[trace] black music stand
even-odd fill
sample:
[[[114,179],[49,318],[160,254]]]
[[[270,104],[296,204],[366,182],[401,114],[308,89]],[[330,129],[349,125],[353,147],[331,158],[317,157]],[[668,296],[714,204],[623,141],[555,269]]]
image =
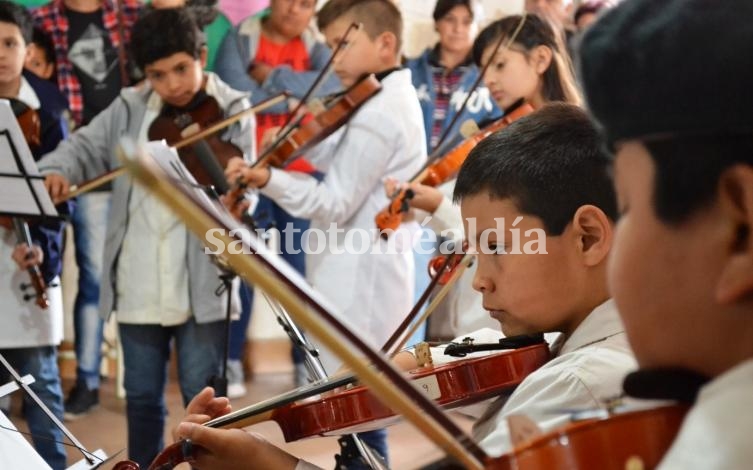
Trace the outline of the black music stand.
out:
[[[44,186],[44,177],[40,174],[8,101],[0,99],[0,188],[0,215],[35,220],[41,220],[60,217]],[[0,385],[0,397],[22,388],[73,444],[82,452],[85,459],[68,468],[78,470],[92,469],[100,466],[107,457],[101,449],[93,453],[89,452],[47,407],[29,386],[35,380],[29,375],[21,377],[0,353],[0,367],[7,371],[12,380],[9,384]],[[24,451],[19,447],[19,453]],[[30,460],[29,465],[33,465]]]

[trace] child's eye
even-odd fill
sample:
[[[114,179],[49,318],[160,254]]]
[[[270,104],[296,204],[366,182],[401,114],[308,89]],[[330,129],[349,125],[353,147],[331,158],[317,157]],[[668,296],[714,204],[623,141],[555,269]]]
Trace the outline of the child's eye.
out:
[[[501,70],[504,68],[505,64],[505,62],[503,61],[499,61],[493,64],[496,70]]]

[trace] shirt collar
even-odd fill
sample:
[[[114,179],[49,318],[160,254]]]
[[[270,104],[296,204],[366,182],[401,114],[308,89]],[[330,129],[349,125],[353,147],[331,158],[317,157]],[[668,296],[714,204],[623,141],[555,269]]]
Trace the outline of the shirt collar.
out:
[[[600,342],[618,334],[624,333],[624,328],[613,299],[609,299],[595,308],[581,323],[575,330],[570,337],[563,341],[563,336],[559,337],[552,346],[552,350],[559,356],[576,350],[592,344]]]
[[[17,99],[23,102],[31,108],[35,110],[39,109],[42,106],[35,91],[34,90],[25,78],[26,77],[21,76],[21,81]]]
[[[440,47],[438,43],[430,51],[428,57],[428,61],[430,65],[434,67],[445,68],[440,62]],[[472,58],[470,52],[466,57],[455,69],[456,71],[462,67],[466,67],[472,65]]]

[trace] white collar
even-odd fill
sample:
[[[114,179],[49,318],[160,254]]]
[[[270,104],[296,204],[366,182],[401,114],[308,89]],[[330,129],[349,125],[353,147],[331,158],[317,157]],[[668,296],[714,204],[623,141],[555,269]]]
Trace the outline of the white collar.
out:
[[[624,333],[624,328],[613,299],[609,299],[595,308],[580,324],[568,339],[562,343],[562,336],[552,345],[552,349],[558,356],[604,340],[617,334]]]
[[[40,108],[41,104],[35,91],[34,90],[25,78],[26,77],[21,76],[21,81],[19,91],[17,95],[17,99],[23,102],[32,109],[36,110]]]

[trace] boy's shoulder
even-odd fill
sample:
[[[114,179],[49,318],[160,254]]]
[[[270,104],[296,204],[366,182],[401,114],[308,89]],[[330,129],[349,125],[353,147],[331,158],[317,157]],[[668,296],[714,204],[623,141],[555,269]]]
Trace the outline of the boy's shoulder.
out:
[[[752,358],[718,377],[702,388],[694,405],[684,420],[679,434],[662,462],[661,469],[748,468],[753,460],[753,448],[749,441],[753,431],[753,361]]]

